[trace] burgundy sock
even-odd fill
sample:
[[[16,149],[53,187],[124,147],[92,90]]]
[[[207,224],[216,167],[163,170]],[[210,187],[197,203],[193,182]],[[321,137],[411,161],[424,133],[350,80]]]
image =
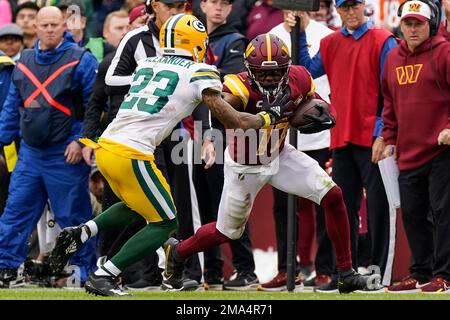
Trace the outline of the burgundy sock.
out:
[[[196,253],[204,251],[214,246],[224,243],[232,240],[221,233],[221,232],[216,229],[216,222],[211,222],[211,223],[201,226],[194,235],[185,240],[181,241],[176,248],[177,254],[180,257],[184,259]]]
[[[335,186],[324,196],[321,202],[321,206],[324,208],[327,233],[334,246],[336,255],[336,261],[338,270],[341,271],[352,268],[352,262],[350,246],[349,224],[347,211],[343,200],[341,188]]]
[[[312,246],[313,244],[315,232],[315,212],[314,203],[308,199],[302,198],[298,198],[298,202],[299,224],[299,234],[297,244],[298,250],[298,254],[300,257],[300,265],[307,266],[312,264],[311,257]]]

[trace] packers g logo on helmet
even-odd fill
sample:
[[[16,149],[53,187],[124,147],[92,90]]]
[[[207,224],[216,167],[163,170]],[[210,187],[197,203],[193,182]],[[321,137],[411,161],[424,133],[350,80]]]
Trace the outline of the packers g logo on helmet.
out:
[[[163,55],[171,55],[182,56],[191,58],[196,62],[203,62],[205,61],[208,42],[208,38],[205,27],[195,16],[186,14],[178,14],[167,20],[161,28],[160,33],[160,46]]]

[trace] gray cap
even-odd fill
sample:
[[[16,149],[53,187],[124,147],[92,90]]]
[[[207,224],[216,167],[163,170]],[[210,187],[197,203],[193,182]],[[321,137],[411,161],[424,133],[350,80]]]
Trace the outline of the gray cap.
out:
[[[23,38],[23,33],[19,26],[18,25],[13,23],[8,23],[10,24],[6,24],[1,27],[0,28],[0,37],[6,36],[9,35],[16,36],[22,38]]]

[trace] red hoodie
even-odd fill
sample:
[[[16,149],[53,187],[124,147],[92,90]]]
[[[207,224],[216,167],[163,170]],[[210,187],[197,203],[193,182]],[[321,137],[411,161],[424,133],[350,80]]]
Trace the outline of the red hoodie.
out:
[[[400,170],[410,170],[421,166],[429,161],[445,150],[448,146],[439,146],[437,140],[439,133],[446,128],[450,128],[450,44],[443,37],[438,35],[427,40],[423,43],[412,54],[404,40],[388,54],[383,71],[382,86],[384,101],[384,110],[383,114],[384,128],[382,134],[387,144],[397,145],[398,162]]]

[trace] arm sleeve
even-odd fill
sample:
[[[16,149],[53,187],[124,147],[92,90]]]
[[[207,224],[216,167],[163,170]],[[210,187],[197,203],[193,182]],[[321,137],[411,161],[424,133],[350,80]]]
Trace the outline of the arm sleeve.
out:
[[[388,53],[389,53],[391,49],[397,46],[397,42],[394,37],[389,37],[385,42],[382,49],[380,56],[380,82],[382,77],[384,67],[384,63]],[[383,119],[381,115],[382,115],[384,106],[383,105],[383,100],[381,100],[381,104],[379,113],[377,115],[374,129],[373,136],[376,137],[380,136],[384,125]]]
[[[389,74],[388,73],[388,69],[386,68],[383,73],[382,80],[382,91],[384,100],[384,104],[383,117],[384,126],[382,130],[382,134],[381,134],[385,141],[389,145],[395,145],[397,140],[397,127],[398,125],[390,89],[388,81]]]
[[[136,68],[137,64],[134,57],[134,49],[130,41],[123,41],[122,39],[106,74],[105,81],[107,87],[106,91],[108,95],[115,94],[127,94],[130,87],[130,84],[132,79],[132,75]]]
[[[94,84],[96,80],[97,71],[98,63],[95,57],[89,52],[85,52],[82,57],[79,63],[74,72],[72,84],[72,92],[81,92],[82,96],[82,100],[83,108],[86,110],[90,97],[93,91]],[[74,121],[72,129],[73,140],[78,140],[82,136],[83,130],[83,123],[80,121]]]
[[[101,126],[100,119],[102,113],[106,108],[108,97],[105,91],[105,78],[108,67],[111,61],[110,59],[105,59],[100,63],[98,71],[97,78],[94,84],[93,92],[87,106],[84,119],[84,125],[83,136],[94,139],[101,134]]]
[[[301,34],[300,32],[299,45],[300,46],[299,53],[300,65],[304,66],[311,74],[314,79],[319,77],[325,74],[325,72],[320,52],[320,49],[317,53],[313,58],[310,57],[307,44],[306,33],[302,32]]]
[[[222,92],[223,85],[220,79],[220,74],[214,66],[203,64],[197,71],[193,73],[191,77],[189,82],[189,86],[194,90],[195,94],[200,101],[202,98],[202,92],[206,89],[210,89],[218,92]]]
[[[11,82],[10,83],[8,94],[0,114],[0,144],[5,145],[10,144],[15,138],[19,136],[20,126],[20,119],[19,108],[23,103],[18,90],[16,86]]]
[[[387,55],[390,51],[392,49],[397,46],[397,42],[393,36],[386,39],[386,40],[383,46],[380,56],[380,79],[382,78],[384,66],[384,63],[386,59]]]

